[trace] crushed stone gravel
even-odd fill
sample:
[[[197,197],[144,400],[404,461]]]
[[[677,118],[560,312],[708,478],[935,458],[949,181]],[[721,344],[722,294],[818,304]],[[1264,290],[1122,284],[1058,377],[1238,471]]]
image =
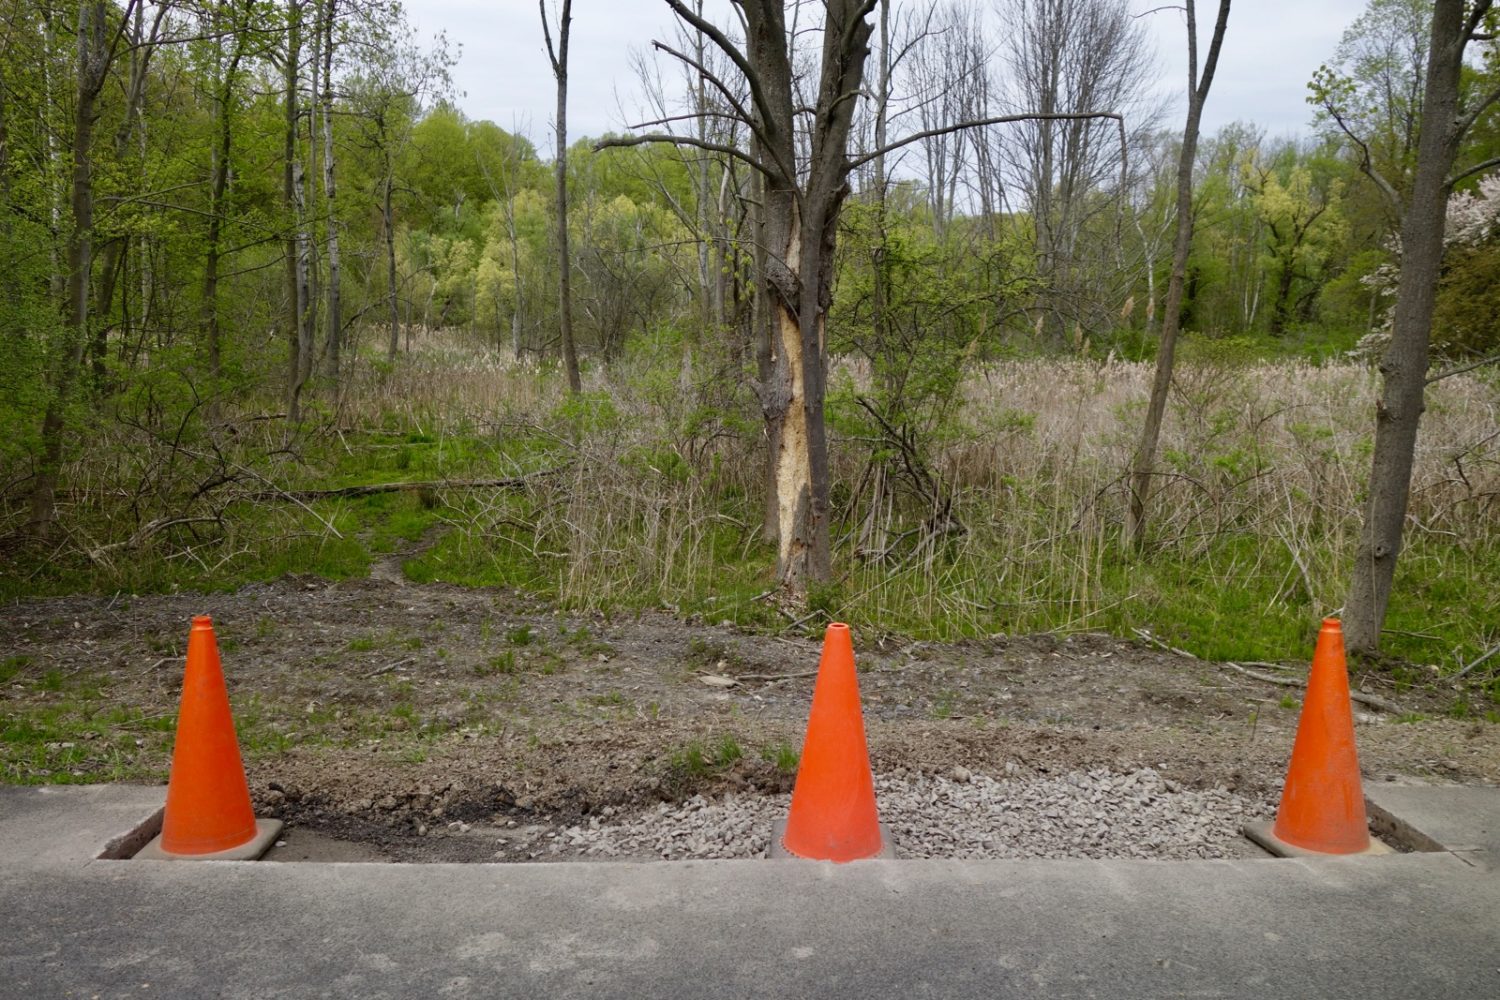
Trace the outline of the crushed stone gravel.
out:
[[[1079,858],[1206,859],[1232,856],[1243,823],[1272,815],[1271,805],[1219,788],[1190,790],[1148,768],[1126,773],[1100,769],[1040,779],[1000,777],[974,773],[961,766],[942,776],[899,771],[876,776],[877,802],[882,820],[892,832],[900,857],[972,859]],[[773,821],[785,817],[791,796],[730,793],[716,799],[699,796],[637,812],[606,811],[583,824],[537,833],[530,856],[541,859],[563,855],[593,859],[723,859],[765,857]]]

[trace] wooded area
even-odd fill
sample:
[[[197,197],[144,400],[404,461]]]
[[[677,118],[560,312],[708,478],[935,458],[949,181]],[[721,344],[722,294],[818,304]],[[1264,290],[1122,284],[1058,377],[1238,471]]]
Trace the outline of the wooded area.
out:
[[[406,571],[412,578],[523,586],[578,606],[664,605],[732,618],[861,612],[894,628],[946,634],[1145,625],[1210,656],[1226,617],[1253,609],[1281,624],[1239,628],[1235,657],[1257,656],[1341,607],[1353,648],[1461,667],[1500,641],[1500,383],[1500,72],[1490,0],[1372,0],[1309,85],[1308,134],[1274,137],[1250,120],[1198,134],[1221,46],[1250,11],[1220,3],[1154,8],[1121,0],[736,0],[719,18],[699,0],[665,0],[678,28],[637,59],[641,118],[615,135],[568,136],[569,34],[587,30],[589,7],[541,1],[536,30],[552,64],[557,113],[549,136],[464,116],[448,76],[456,57],[444,38],[422,39],[388,0],[13,0],[0,15],[0,420],[0,533],[5,594],[229,585],[287,572],[347,575],[420,540]],[[1178,18],[1190,67],[1179,107],[1154,98],[1158,69],[1145,18]]]

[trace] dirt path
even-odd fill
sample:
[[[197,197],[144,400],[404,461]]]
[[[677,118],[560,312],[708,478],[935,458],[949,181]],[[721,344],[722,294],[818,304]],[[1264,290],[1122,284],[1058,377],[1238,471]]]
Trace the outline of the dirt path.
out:
[[[189,618],[213,614],[257,805],[294,825],[367,842],[392,858],[489,860],[502,839],[600,814],[734,789],[788,790],[819,656],[816,639],[745,634],[731,627],[652,613],[616,619],[562,614],[523,594],[370,580],[339,583],[289,578],[227,594],[37,600],[0,607],[0,657],[10,675],[0,686],[8,739],[2,745],[6,780],[160,780],[165,775]],[[1191,788],[1221,787],[1270,802],[1279,788],[1296,721],[1295,690],[1267,685],[1223,667],[1103,636],[1001,638],[954,644],[864,639],[856,622],[856,645],[874,768],[943,774],[960,765],[980,774],[1047,775],[1092,768],[1149,766]],[[1369,781],[1418,775],[1429,780],[1500,781],[1500,725],[1439,717],[1407,722],[1359,711],[1360,758]],[[1412,712],[1440,716],[1452,703],[1453,691],[1372,689]]]

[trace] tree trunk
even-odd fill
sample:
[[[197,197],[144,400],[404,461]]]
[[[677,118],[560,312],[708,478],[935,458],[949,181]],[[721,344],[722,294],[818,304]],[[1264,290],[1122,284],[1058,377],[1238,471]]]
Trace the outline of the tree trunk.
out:
[[[1459,89],[1465,43],[1464,0],[1437,0],[1434,9],[1416,171],[1401,227],[1401,256],[1390,344],[1381,363],[1383,386],[1376,410],[1375,443],[1363,526],[1343,615],[1346,642],[1350,651],[1368,653],[1378,650],[1398,557],[1401,550],[1420,418],[1423,411],[1432,319],[1442,257],[1446,210],[1451,187],[1446,178],[1452,168],[1464,130],[1459,123]]]
[[[506,210],[506,226],[514,288],[514,299],[511,316],[511,336],[513,352],[513,360],[519,362],[522,356],[523,348],[522,322],[524,301],[523,294],[523,284],[519,273],[520,267],[519,242],[515,219],[515,196],[509,192],[508,183],[505,194]]]
[[[336,212],[335,152],[332,121],[334,101],[332,71],[337,0],[324,0],[323,21],[323,86],[321,105],[324,148],[323,183],[326,217],[326,240],[328,263],[327,314],[327,369],[333,382],[336,401],[341,396],[342,305],[341,298],[341,264],[338,223]]]
[[[872,330],[876,343],[883,346],[889,343],[889,329],[887,309],[888,256],[887,251],[887,181],[886,158],[882,152],[873,160],[876,209],[876,243],[872,263]],[[877,151],[886,145],[891,82],[890,43],[891,0],[880,0],[879,12],[880,38],[879,77],[875,99],[874,143]]]
[[[214,106],[215,138],[211,151],[210,196],[204,271],[204,316],[203,344],[208,380],[209,413],[217,416],[222,364],[218,292],[222,229],[231,160],[233,134],[232,119],[235,82],[244,47],[238,24],[232,30],[234,47],[227,66],[222,66],[222,41],[216,43]],[[217,23],[213,26],[221,32],[224,26]]]
[[[761,533],[765,541],[777,543],[780,533],[780,505],[778,491],[777,462],[781,447],[781,430],[788,402],[781,395],[790,392],[789,383],[778,370],[777,360],[783,353],[776,350],[779,329],[778,310],[772,299],[769,284],[762,278],[767,272],[768,258],[765,221],[766,185],[764,177],[755,174],[755,202],[758,207],[752,214],[752,261],[758,278],[753,292],[752,319],[755,342],[757,373],[756,389],[761,407],[766,441],[766,474]]]
[[[383,186],[382,217],[386,255],[388,289],[389,327],[387,361],[394,363],[400,348],[401,321],[398,296],[397,269],[394,234],[393,203],[394,169],[388,148],[384,151],[385,175]]]
[[[301,51],[301,0],[288,0],[288,30],[283,69],[284,98],[283,173],[283,204],[288,232],[284,249],[287,299],[286,330],[288,361],[286,389],[287,421],[294,424],[300,421],[300,397],[302,385],[302,336],[305,292],[300,269],[302,251],[301,212],[298,206],[301,167],[299,154],[298,129],[299,120],[298,93]]]
[[[1294,246],[1283,261],[1278,277],[1276,293],[1268,332],[1274,337],[1281,337],[1285,333],[1290,315],[1291,294],[1294,276],[1293,259],[1295,248]]]
[[[1201,82],[1197,72],[1197,38],[1194,0],[1186,0],[1187,27],[1189,44],[1189,104],[1177,174],[1177,221],[1172,265],[1163,312],[1161,338],[1147,413],[1133,463],[1126,529],[1127,544],[1137,548],[1143,543],[1146,526],[1146,508],[1150,493],[1162,421],[1172,378],[1176,342],[1179,330],[1193,226],[1192,201],[1193,171],[1203,104],[1210,89],[1227,22],[1231,0],[1221,0]]]
[[[557,231],[559,282],[559,322],[563,360],[570,391],[576,394],[581,391],[581,381],[572,328],[568,219],[566,121],[567,105],[568,57],[571,17],[571,0],[562,0],[557,46],[554,50],[546,15],[545,0],[539,0],[547,46],[557,84],[555,177],[557,205]]]
[[[79,5],[77,17],[77,74],[71,148],[72,172],[70,205],[72,218],[68,244],[65,319],[52,395],[46,408],[41,429],[41,457],[30,501],[28,533],[37,542],[49,538],[56,519],[55,498],[61,465],[67,413],[73,388],[83,363],[89,313],[90,274],[93,250],[93,200],[92,145],[97,114],[97,100],[108,73],[110,54],[105,44],[107,5],[101,0],[89,0]]]
[[[832,270],[839,210],[848,192],[848,140],[853,118],[853,102],[842,97],[861,88],[871,33],[867,5],[847,0],[827,3],[818,91],[818,119],[799,196],[796,180],[783,168],[763,186],[763,239],[769,250],[765,276],[771,288],[775,321],[771,378],[763,387],[763,406],[780,425],[772,460],[778,511],[778,579],[790,594],[803,597],[810,586],[831,580],[829,473],[824,407],[826,373],[825,318],[832,296]],[[760,127],[773,146],[762,151],[777,164],[797,163],[793,86],[784,9],[779,0],[744,3],[747,55],[760,89]]]

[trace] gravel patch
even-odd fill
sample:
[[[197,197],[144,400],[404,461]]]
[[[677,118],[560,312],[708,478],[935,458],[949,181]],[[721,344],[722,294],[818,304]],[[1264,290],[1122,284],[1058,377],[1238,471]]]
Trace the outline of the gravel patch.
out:
[[[1199,791],[1184,788],[1148,768],[1124,774],[1102,769],[1042,779],[995,778],[957,767],[944,777],[898,771],[875,778],[881,818],[893,833],[901,858],[1086,858],[1196,859],[1232,856],[1244,822],[1271,816],[1272,807],[1219,787]],[[791,796],[731,794],[713,800],[698,795],[679,804],[663,803],[645,812],[595,816],[586,824],[538,834],[534,857],[565,855],[599,859],[710,859],[763,857],[768,847],[772,823],[786,814]]]

